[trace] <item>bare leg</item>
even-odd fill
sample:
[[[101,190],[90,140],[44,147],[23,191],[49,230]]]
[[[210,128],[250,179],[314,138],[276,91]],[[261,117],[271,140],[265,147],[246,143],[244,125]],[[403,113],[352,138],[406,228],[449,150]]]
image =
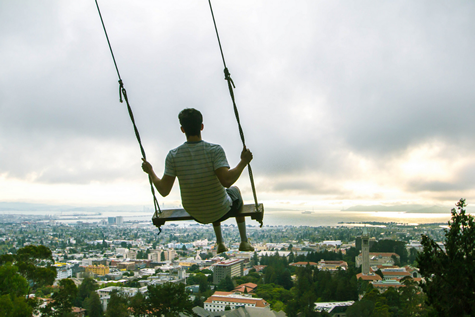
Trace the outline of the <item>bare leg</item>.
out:
[[[217,254],[225,252],[228,250],[224,244],[221,229],[220,222],[214,222],[213,224],[213,228],[215,232],[217,244]]]
[[[247,237],[246,228],[245,217],[236,217],[236,222],[239,230],[241,241],[242,242],[246,242],[248,241]]]
[[[213,230],[214,228],[217,244],[219,244],[223,243],[223,239],[221,229],[220,222],[214,222],[213,225]]]
[[[241,239],[241,243],[239,249],[241,251],[254,251],[254,248],[249,244],[246,232],[246,227],[245,218],[243,217],[236,217],[236,220],[238,227]]]

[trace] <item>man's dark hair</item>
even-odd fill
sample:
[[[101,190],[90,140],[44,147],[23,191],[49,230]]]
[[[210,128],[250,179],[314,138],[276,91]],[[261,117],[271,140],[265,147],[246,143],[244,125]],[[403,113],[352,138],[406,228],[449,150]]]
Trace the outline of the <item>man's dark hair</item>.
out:
[[[186,108],[180,112],[178,116],[180,123],[183,128],[185,132],[186,136],[200,136],[201,126],[203,121],[202,114],[197,110],[193,108]]]

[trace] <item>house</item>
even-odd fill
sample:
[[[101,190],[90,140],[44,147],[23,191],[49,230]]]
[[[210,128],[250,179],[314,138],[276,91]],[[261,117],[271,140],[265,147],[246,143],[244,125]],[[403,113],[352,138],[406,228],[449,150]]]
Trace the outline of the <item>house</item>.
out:
[[[234,289],[234,292],[247,293],[254,293],[254,291],[257,287],[257,284],[251,283],[246,283],[238,286]]]
[[[347,270],[348,269],[348,265],[347,262],[343,261],[330,261],[320,260],[318,263],[318,269],[321,270],[336,271],[339,269],[343,270]]]

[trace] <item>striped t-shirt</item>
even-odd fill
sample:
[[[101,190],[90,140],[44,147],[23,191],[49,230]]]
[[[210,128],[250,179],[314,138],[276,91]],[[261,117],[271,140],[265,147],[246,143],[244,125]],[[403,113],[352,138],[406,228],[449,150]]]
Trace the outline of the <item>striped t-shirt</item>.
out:
[[[210,223],[219,219],[229,211],[232,204],[231,199],[217,177],[214,171],[221,167],[229,167],[225,153],[221,146],[203,141],[197,142],[187,142],[169,152],[166,159],[165,170],[165,174],[174,177],[178,177],[180,188],[183,207],[189,214],[201,223]]]

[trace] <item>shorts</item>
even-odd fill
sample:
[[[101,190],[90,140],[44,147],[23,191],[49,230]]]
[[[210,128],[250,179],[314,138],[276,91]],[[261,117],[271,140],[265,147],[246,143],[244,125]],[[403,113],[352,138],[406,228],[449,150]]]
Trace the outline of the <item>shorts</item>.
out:
[[[222,217],[218,220],[213,222],[221,222],[226,220],[229,218],[238,216],[238,214],[241,209],[243,205],[243,200],[240,192],[238,188],[234,186],[227,188],[226,187],[226,191],[230,197],[232,201],[232,204],[230,210]]]

